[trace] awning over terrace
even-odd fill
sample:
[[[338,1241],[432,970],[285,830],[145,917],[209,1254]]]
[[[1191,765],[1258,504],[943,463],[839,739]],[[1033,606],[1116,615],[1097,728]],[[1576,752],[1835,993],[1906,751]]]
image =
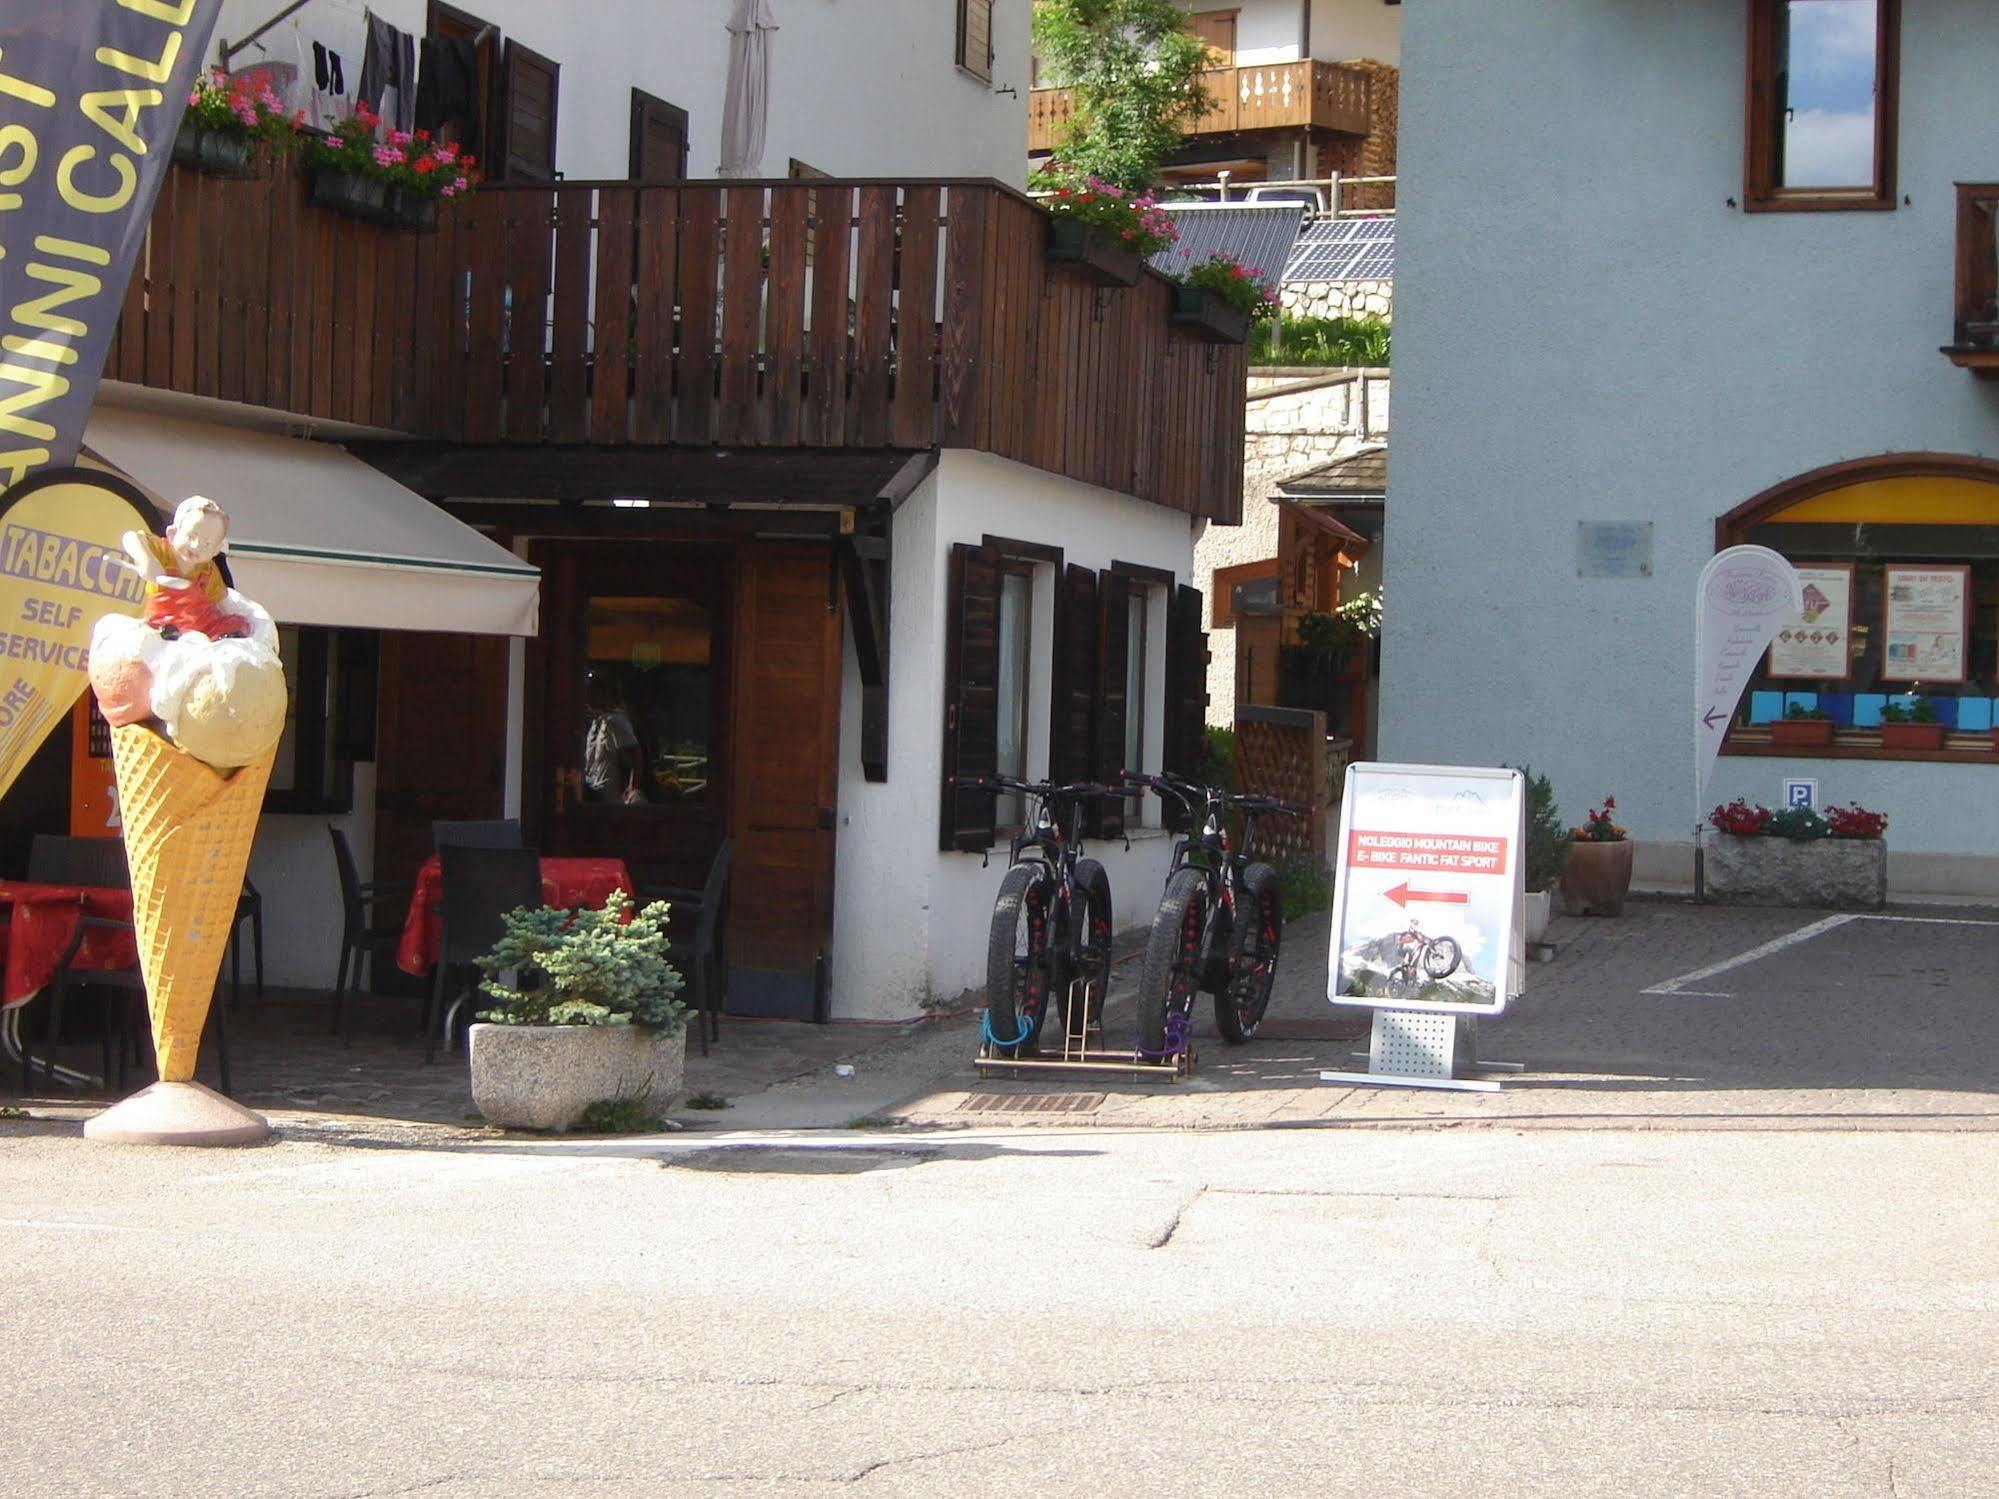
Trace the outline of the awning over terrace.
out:
[[[231,518],[227,557],[238,588],[288,624],[528,636],[537,630],[539,571],[337,445],[99,405],[86,425],[84,448],[172,506],[193,493],[218,501]]]

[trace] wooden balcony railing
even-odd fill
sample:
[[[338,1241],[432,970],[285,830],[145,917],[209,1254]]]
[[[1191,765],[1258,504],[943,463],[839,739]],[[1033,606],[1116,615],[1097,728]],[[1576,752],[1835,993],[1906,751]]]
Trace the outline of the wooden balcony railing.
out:
[[[159,203],[106,372],[109,377],[462,443],[647,444],[774,448],[976,448],[1198,515],[1233,520],[1239,511],[1245,357],[1241,347],[1201,344],[1169,324],[1170,284],[1148,271],[1133,288],[1102,290],[1044,259],[1046,215],[1026,198],[991,181],[608,184],[481,188],[445,214],[438,234],[411,237],[312,207],[297,180],[220,183],[175,168]]]
[[[1186,133],[1196,135],[1283,128],[1309,127],[1364,137],[1370,130],[1369,78],[1365,72],[1345,65],[1309,59],[1285,63],[1217,69],[1200,75],[1211,99],[1210,107],[1186,125]],[[1073,113],[1073,98],[1068,88],[1031,89],[1029,101],[1029,151],[1053,151],[1059,146],[1063,127]]]
[[[1957,183],[1955,266],[1952,343],[1942,350],[1952,362],[1975,373],[1981,379],[1999,379],[1999,242],[1994,228],[1999,225],[1999,184],[1989,183]]]

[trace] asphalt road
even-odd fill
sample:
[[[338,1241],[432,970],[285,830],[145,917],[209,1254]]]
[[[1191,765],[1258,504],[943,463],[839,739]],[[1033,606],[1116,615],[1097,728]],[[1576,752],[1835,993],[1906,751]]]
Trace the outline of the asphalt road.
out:
[[[1485,1129],[825,1135],[764,1149],[692,1137],[656,1149],[538,1144],[419,1150],[327,1136],[212,1157],[91,1147],[35,1122],[0,1124],[0,1311],[13,1416],[0,1433],[5,1492],[26,1495],[476,1496],[883,1493],[887,1494],[1974,1495],[1999,1489],[1999,1243],[1993,1210],[1999,1139],[1993,1132],[1640,1132]]]

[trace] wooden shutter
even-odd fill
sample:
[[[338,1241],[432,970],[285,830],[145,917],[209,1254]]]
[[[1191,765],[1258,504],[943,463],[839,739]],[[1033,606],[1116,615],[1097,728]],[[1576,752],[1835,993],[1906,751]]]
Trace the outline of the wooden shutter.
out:
[[[951,550],[947,605],[943,776],[987,776],[997,770],[999,622],[1002,567],[998,551],[959,543]],[[943,785],[940,847],[945,850],[984,851],[996,837],[996,800],[990,793],[959,791]]]
[[[659,182],[685,179],[687,170],[689,117],[686,111],[635,88],[632,92],[631,121],[630,174],[633,181]]]
[[[1059,782],[1087,781],[1093,774],[1092,733],[1097,682],[1097,575],[1089,568],[1071,564],[1066,568],[1061,581],[1055,620],[1053,669],[1051,676],[1050,779]]]
[[[1114,784],[1121,769],[1144,770],[1123,765],[1127,705],[1125,687],[1130,642],[1129,608],[1132,586],[1128,577],[1107,570],[1098,579],[1097,660],[1092,767],[1092,778],[1102,784]],[[1092,803],[1091,833],[1098,837],[1122,836],[1124,829],[1126,802],[1107,799]]]
[[[1207,637],[1202,628],[1203,597],[1198,589],[1182,585],[1176,589],[1168,604],[1162,768],[1167,773],[1190,778],[1197,775],[1201,762],[1207,700]],[[1180,827],[1185,819],[1169,803],[1168,827]]]
[[[1188,17],[1189,30],[1207,45],[1209,55],[1207,67],[1212,69],[1233,67],[1236,48],[1238,10],[1197,12]]]
[[[959,0],[958,13],[956,59],[957,65],[977,77],[990,81],[991,65],[992,0]]]
[[[511,181],[552,181],[555,174],[557,109],[559,65],[510,39],[505,46],[502,122],[504,146],[503,177]]]

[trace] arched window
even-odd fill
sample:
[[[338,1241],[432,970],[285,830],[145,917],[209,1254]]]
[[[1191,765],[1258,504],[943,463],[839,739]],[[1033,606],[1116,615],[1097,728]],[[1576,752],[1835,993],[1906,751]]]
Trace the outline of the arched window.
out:
[[[1805,615],[1782,629],[1745,696],[1727,745],[1730,753],[1975,760],[1999,758],[1999,589],[1999,461],[1917,452],[1830,466],[1775,486],[1728,513],[1717,525],[1718,547],[1744,542],[1769,546],[1795,563],[1806,586]],[[1820,722],[1823,745],[1806,744],[1804,731],[1775,725]],[[1883,725],[1907,719],[1936,724],[1914,733]]]

